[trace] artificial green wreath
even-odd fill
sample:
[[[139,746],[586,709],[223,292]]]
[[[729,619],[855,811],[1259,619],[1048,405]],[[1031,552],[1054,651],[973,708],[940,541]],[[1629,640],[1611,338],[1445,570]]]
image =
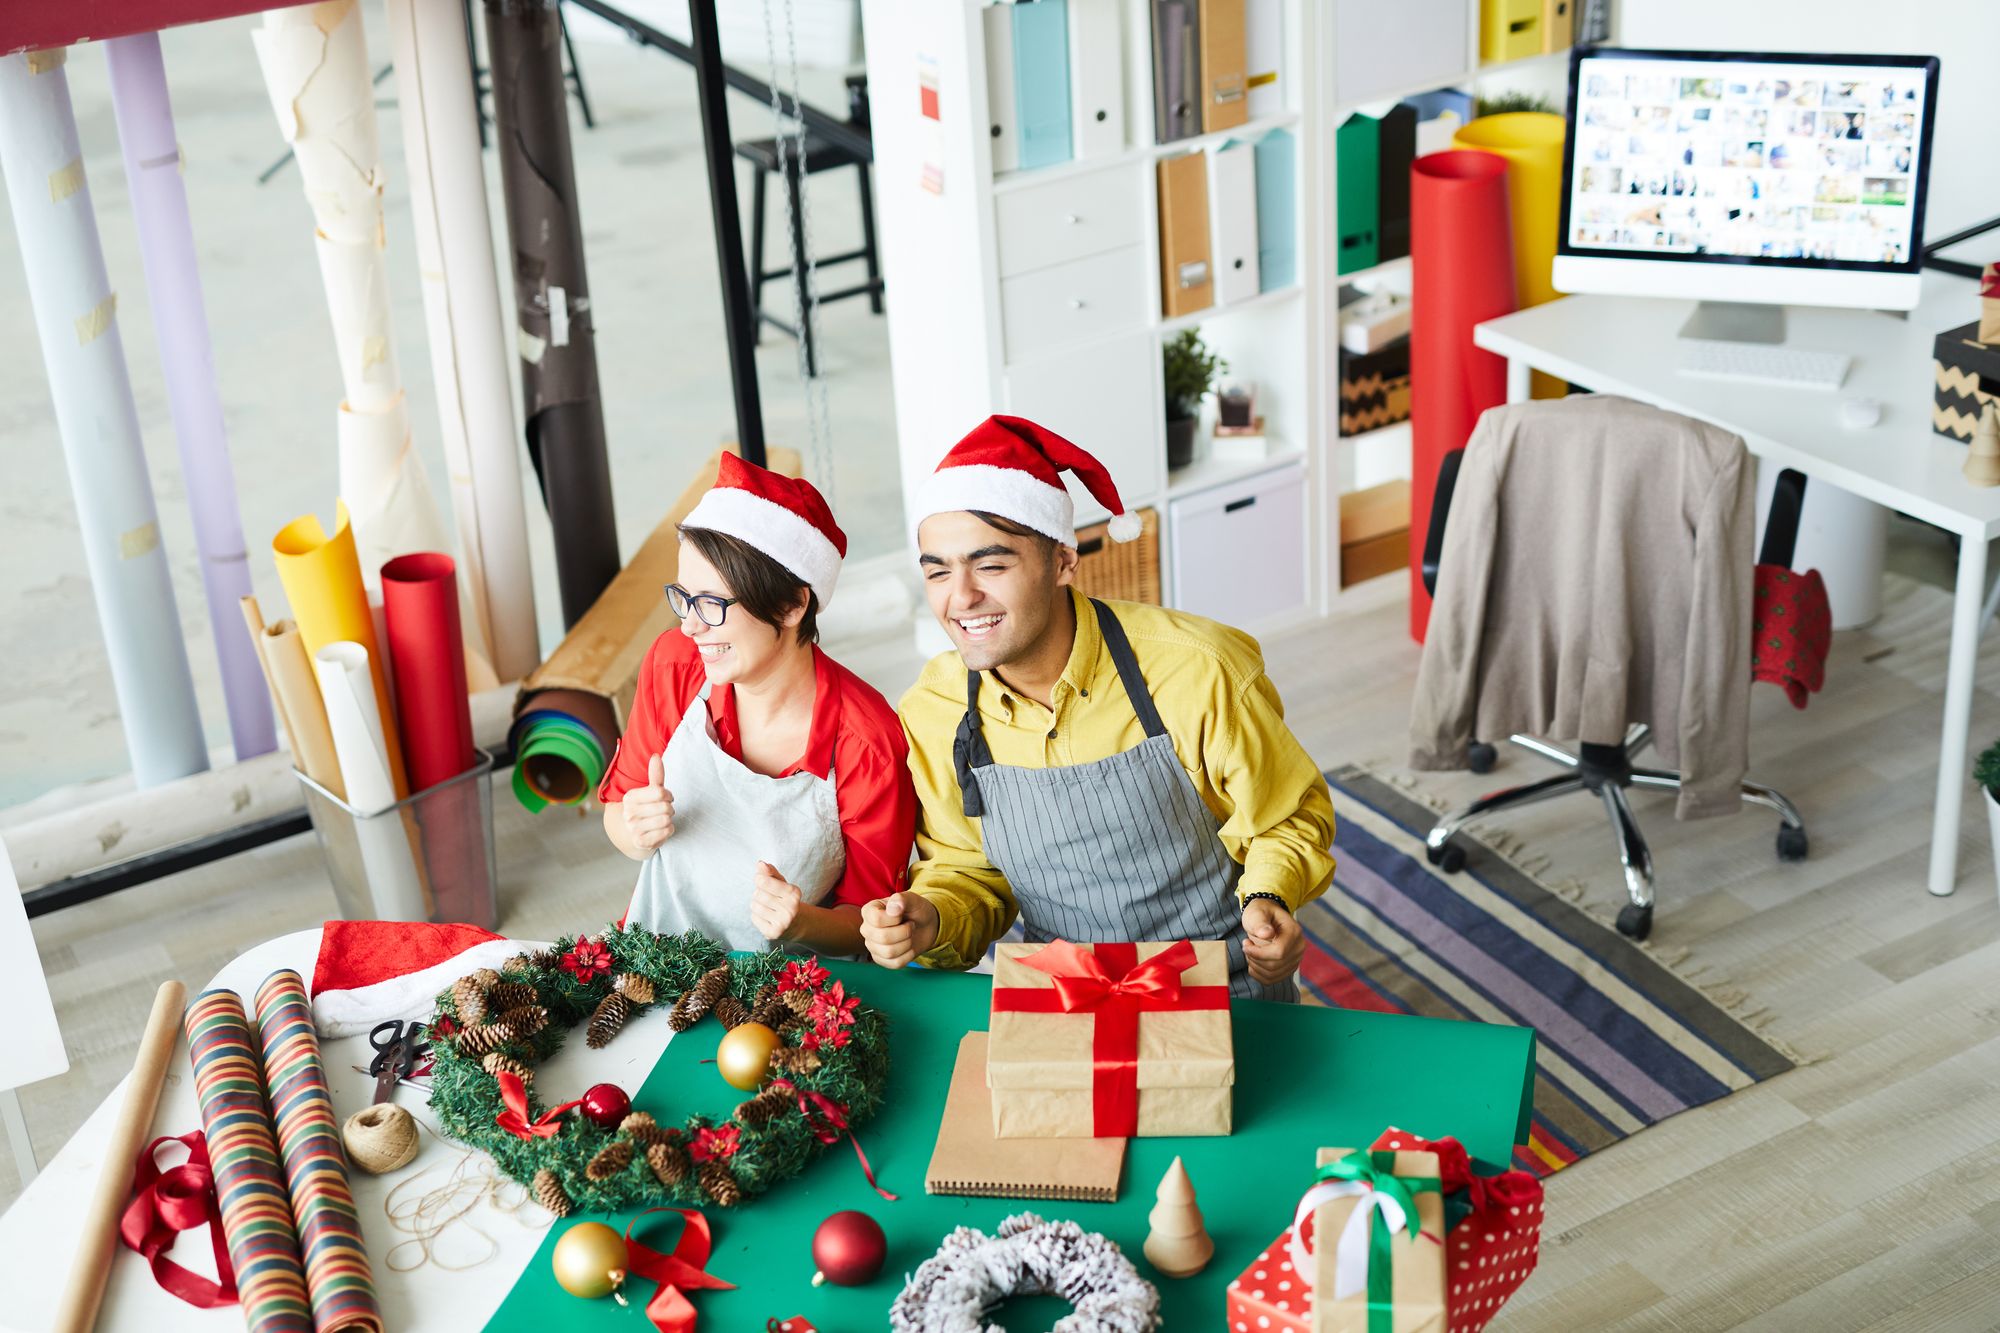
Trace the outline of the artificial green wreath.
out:
[[[470,974],[439,995],[430,1035],[434,1059],[430,1104],[446,1134],[486,1153],[553,1211],[612,1211],[659,1204],[731,1206],[799,1173],[821,1150],[878,1110],[888,1069],[887,1018],[851,997],[813,961],[775,952],[733,956],[698,932],[673,937],[613,926],[595,937],[564,937],[548,950],[516,956],[499,970]],[[580,1115],[552,1115],[533,1081],[533,1065],[557,1052],[571,1028],[588,1021],[592,1046],[608,1042],[630,1013],[657,1004],[672,1005],[678,1032],[712,1012],[728,1026],[753,1018],[781,1032],[772,1081],[723,1121],[692,1115],[679,1127],[661,1126],[642,1111],[607,1129]],[[522,1078],[526,1116],[507,1105],[503,1075]]]

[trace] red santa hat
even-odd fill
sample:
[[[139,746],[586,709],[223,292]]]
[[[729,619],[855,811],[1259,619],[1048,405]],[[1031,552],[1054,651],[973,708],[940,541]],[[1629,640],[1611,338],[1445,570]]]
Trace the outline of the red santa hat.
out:
[[[680,526],[705,529],[738,538],[775,561],[813,589],[822,610],[830,603],[848,541],[836,523],[824,498],[808,480],[786,477],[725,452],[721,457],[717,482],[684,518]]]
[[[424,1019],[430,1015],[436,996],[461,977],[482,968],[500,968],[509,958],[544,946],[509,940],[472,925],[377,921],[326,921],[311,986],[315,1023],[320,1035],[329,1039],[361,1033],[388,1019]]]
[[[1143,530],[1138,516],[1127,513],[1108,472],[1097,458],[1063,437],[1022,417],[991,416],[951,448],[918,492],[910,517],[913,529],[935,513],[978,511],[1004,517],[1066,545],[1075,546],[1074,503],[1060,475],[1065,470],[1075,475],[1091,496],[1113,515],[1108,529],[1114,541],[1132,541]]]

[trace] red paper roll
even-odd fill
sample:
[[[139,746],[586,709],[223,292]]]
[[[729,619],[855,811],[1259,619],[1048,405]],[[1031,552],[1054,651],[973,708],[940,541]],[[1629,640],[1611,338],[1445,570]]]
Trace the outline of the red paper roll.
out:
[[[1411,385],[1412,454],[1410,631],[1419,643],[1424,637],[1432,600],[1422,587],[1422,561],[1438,467],[1445,454],[1465,445],[1479,416],[1506,398],[1506,361],[1473,345],[1473,326],[1517,308],[1506,186],[1507,160],[1493,153],[1459,150],[1418,157],[1412,168],[1412,284]]]
[[[412,792],[421,791],[466,771],[475,762],[454,562],[447,554],[424,552],[399,556],[382,566],[382,581],[388,649],[398,707],[398,728]]]

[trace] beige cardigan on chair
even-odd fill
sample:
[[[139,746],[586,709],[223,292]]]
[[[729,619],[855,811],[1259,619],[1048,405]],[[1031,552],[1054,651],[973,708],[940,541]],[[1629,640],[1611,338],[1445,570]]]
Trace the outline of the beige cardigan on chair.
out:
[[[1412,712],[1412,768],[1463,769],[1470,741],[1502,742],[1512,732],[1606,744],[1619,743],[1631,723],[1650,723],[1664,764],[1683,770],[1678,818],[1735,813],[1746,768],[1753,587],[1754,469],[1741,439],[1716,427],[1619,397],[1580,396],[1499,407],[1483,414],[1466,449],[1453,496]]]

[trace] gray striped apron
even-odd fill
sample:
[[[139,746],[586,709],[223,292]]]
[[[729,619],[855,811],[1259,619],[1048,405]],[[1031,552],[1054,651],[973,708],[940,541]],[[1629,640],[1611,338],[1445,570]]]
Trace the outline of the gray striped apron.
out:
[[[1232,995],[1295,1002],[1300,997],[1294,980],[1267,987],[1248,975],[1243,954],[1245,935],[1234,890],[1243,868],[1223,848],[1220,826],[1181,765],[1119,620],[1102,602],[1092,599],[1102,637],[1146,736],[1136,747],[1101,760],[1062,768],[997,765],[984,737],[978,705],[981,674],[968,672],[968,707],[954,743],[954,759],[967,817],[980,818],[985,855],[1009,882],[1028,941],[1117,942],[1220,940],[1227,942]]]

